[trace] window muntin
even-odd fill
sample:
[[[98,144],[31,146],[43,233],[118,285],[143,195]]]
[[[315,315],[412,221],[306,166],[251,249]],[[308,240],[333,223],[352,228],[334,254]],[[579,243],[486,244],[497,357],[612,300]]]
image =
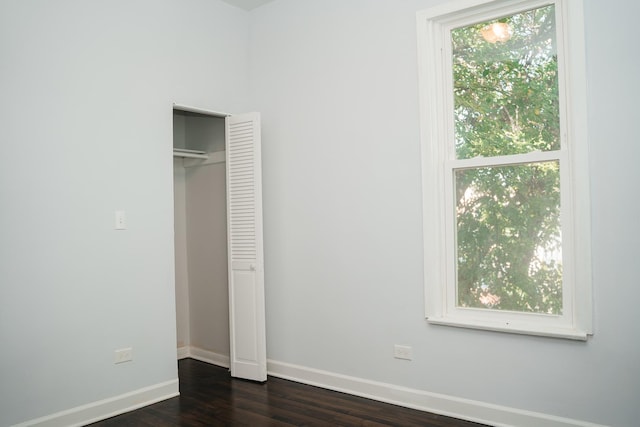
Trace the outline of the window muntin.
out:
[[[419,47],[423,151],[423,191],[426,316],[430,323],[584,340],[591,331],[591,296],[588,180],[586,129],[583,21],[581,0],[478,0],[469,8],[469,2],[453,1],[418,13]],[[462,259],[479,255],[467,249],[475,236],[468,231],[479,223],[463,205],[481,193],[500,208],[493,215],[512,216],[507,222],[493,226],[493,232],[505,237],[516,237],[532,230],[526,221],[544,224],[535,243],[529,242],[529,256],[520,259],[519,274],[507,267],[519,260],[504,255],[501,262],[485,261],[495,267],[480,275],[463,271]],[[466,61],[503,71],[499,83],[493,74],[466,81],[476,85],[476,102],[480,91],[494,99],[488,108],[475,110],[468,105],[473,99],[463,93],[456,73],[468,73],[469,69],[455,67]],[[463,189],[484,174],[490,176],[498,186],[500,175],[515,177],[511,187],[525,176],[546,184],[546,197],[529,193],[521,182],[518,189],[497,186],[491,194],[484,188]],[[499,275],[520,276],[521,287],[530,288],[533,282],[536,291],[512,290],[506,297],[489,292],[487,281]],[[514,253],[521,239],[514,238],[500,249],[502,254]],[[519,220],[519,216],[527,215],[518,203],[539,208],[537,215]],[[484,56],[475,56],[469,47],[482,42],[492,44],[482,48]],[[475,275],[474,286],[458,286]],[[505,281],[493,280],[495,286],[513,287]],[[514,295],[526,296],[514,307]],[[517,70],[518,64],[531,67],[528,71]],[[476,38],[471,41],[464,39],[464,31]],[[469,301],[469,292],[475,293],[476,300]],[[532,42],[526,47],[522,41],[527,38]],[[490,125],[478,126],[479,119]],[[475,206],[476,212],[487,207]],[[504,23],[511,25],[505,32]],[[503,91],[498,97],[496,88]]]

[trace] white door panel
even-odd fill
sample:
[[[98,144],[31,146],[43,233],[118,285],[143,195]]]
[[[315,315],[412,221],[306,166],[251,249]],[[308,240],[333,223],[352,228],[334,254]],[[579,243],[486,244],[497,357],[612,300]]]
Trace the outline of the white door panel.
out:
[[[258,381],[266,381],[266,347],[265,326],[263,253],[260,118],[258,112],[226,117],[227,195],[230,318],[230,367],[232,376]]]

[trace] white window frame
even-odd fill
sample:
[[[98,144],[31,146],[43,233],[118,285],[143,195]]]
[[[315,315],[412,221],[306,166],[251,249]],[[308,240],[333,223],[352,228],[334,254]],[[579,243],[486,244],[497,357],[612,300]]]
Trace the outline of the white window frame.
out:
[[[421,138],[422,147],[425,314],[429,323],[469,328],[583,340],[593,333],[592,315],[590,216],[588,158],[583,0],[455,0],[417,13]],[[561,218],[563,241],[563,314],[555,315],[456,307],[453,201],[451,175],[452,165],[474,167],[497,164],[490,159],[481,158],[456,160],[453,145],[453,87],[451,67],[451,30],[551,4],[555,5],[556,15],[559,89],[560,98],[561,148],[557,151],[502,157],[504,163],[549,160],[559,160],[561,173]]]

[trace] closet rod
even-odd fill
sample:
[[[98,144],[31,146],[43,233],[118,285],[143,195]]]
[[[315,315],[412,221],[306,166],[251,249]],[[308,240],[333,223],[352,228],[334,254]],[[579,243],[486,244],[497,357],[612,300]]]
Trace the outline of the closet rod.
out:
[[[207,154],[203,154],[193,153],[174,151],[173,153],[174,158],[175,157],[188,158],[201,159],[205,159],[205,160],[209,158]]]

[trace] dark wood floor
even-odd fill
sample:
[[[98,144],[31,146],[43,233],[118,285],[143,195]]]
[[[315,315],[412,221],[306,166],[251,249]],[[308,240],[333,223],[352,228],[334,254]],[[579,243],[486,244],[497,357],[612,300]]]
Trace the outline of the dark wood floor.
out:
[[[93,424],[92,427],[133,426],[194,426],[354,426],[479,427],[479,424],[396,406],[272,377],[265,384],[260,384],[231,378],[227,369],[190,359],[179,360],[180,396]]]

